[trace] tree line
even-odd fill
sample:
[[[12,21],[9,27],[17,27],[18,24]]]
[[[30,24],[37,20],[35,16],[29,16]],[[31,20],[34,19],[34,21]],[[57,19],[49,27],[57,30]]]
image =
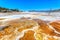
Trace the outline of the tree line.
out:
[[[16,11],[14,12],[19,12],[21,10],[16,9],[12,9],[1,7],[0,8],[0,12],[11,12]]]

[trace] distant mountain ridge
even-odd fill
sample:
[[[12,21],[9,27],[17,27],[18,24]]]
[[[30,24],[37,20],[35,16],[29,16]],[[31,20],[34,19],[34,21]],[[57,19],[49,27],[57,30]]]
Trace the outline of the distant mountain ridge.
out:
[[[0,12],[13,12],[11,11],[16,12],[25,12],[23,10],[13,9],[6,8],[2,7],[0,7]],[[28,10],[28,12],[60,12],[60,9],[50,10],[52,9],[48,10]]]
[[[60,9],[56,9],[54,10],[29,10],[29,12],[60,12]]]

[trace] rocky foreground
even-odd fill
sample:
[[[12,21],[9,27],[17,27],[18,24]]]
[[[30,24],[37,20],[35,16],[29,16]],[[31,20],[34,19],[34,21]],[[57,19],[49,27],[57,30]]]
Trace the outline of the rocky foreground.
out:
[[[14,19],[10,20],[10,19],[6,21],[4,21],[5,19],[1,19],[0,26],[1,30],[0,28],[0,40],[60,40],[60,20],[59,20],[48,22],[45,21],[40,19],[33,19],[21,18],[18,18]],[[3,21],[2,21],[2,20],[3,20]]]

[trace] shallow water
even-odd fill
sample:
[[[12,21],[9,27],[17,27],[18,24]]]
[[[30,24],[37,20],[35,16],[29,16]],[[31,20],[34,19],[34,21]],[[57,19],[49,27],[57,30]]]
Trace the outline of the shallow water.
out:
[[[58,19],[56,20],[60,20],[60,17],[50,16],[40,16],[27,14],[21,14],[19,15],[15,15],[5,16],[1,16],[0,18],[7,18],[11,19],[24,17],[28,17],[41,19],[47,21],[52,21]]]
[[[40,16],[37,18],[48,21],[52,21],[58,19],[56,20],[60,20],[58,17],[46,16]]]

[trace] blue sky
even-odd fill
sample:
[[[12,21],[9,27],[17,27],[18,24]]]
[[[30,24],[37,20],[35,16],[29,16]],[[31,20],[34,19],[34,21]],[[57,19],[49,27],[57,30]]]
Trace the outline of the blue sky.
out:
[[[49,10],[50,8],[53,9],[59,9],[60,7],[60,0],[0,0],[0,6],[8,8],[14,8],[22,10],[34,10],[32,9],[39,10]]]

